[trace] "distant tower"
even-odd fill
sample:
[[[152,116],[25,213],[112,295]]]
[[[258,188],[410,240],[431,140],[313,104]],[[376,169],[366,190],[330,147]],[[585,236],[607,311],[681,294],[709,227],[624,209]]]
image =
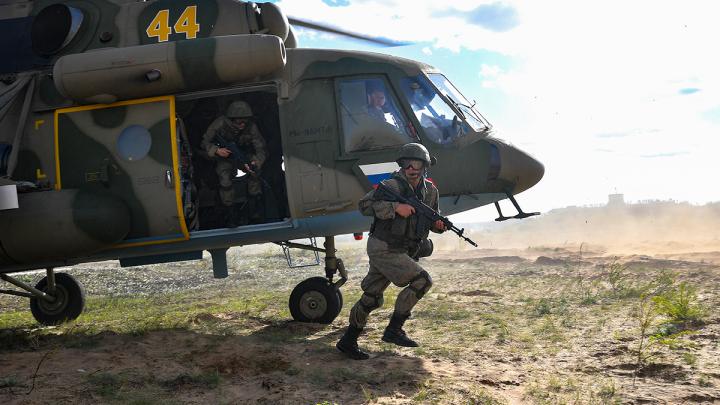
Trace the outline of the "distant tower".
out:
[[[608,197],[608,204],[606,204],[610,207],[624,206],[625,204],[624,199],[624,195],[622,194],[609,194]]]

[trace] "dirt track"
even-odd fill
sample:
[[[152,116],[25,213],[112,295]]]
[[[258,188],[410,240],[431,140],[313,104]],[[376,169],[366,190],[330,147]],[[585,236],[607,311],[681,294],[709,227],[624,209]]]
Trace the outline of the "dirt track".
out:
[[[342,403],[709,403],[720,401],[720,270],[716,264],[719,253],[614,257],[586,252],[582,255],[561,249],[441,251],[425,263],[436,281],[432,291],[420,302],[406,330],[423,345],[417,349],[398,348],[379,341],[398,290],[391,287],[384,307],[373,314],[361,344],[374,354],[369,361],[355,362],[344,359],[333,347],[347,323],[347,312],[358,295],[358,285],[367,263],[358,245],[341,248],[340,254],[351,269],[351,281],[344,287],[345,307],[332,326],[291,323],[285,304],[291,288],[302,279],[322,273],[320,268],[285,270],[278,249],[262,247],[231,260],[232,270],[228,280],[213,280],[207,261],[122,270],[107,262],[70,270],[85,283],[91,296],[86,313],[73,324],[57,328],[37,328],[25,312],[23,300],[2,297],[0,317],[0,403],[136,403]],[[631,310],[641,299],[632,290],[642,285],[675,285],[684,281],[697,288],[697,299],[707,311],[706,321],[675,342],[677,346],[655,344],[649,353],[656,353],[644,367],[638,368],[635,355],[639,336]],[[610,268],[622,270],[612,279]]]

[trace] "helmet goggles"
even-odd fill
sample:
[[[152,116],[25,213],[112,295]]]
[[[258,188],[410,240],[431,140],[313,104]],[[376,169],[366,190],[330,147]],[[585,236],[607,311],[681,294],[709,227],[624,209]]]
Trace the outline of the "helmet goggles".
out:
[[[399,163],[400,163],[402,169],[406,170],[412,168],[416,170],[420,170],[424,168],[425,166],[425,162],[421,160],[413,159],[401,159]]]

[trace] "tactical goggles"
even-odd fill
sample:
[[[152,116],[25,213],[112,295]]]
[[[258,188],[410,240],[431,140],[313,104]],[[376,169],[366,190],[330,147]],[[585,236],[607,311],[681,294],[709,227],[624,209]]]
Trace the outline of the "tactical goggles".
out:
[[[402,169],[408,169],[412,167],[413,169],[417,170],[421,170],[425,165],[424,161],[418,160],[414,160],[406,159],[401,161]]]

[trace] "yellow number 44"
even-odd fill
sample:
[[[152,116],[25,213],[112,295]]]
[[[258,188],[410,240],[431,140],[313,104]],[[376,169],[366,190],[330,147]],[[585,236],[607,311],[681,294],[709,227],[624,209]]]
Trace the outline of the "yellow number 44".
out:
[[[186,39],[195,39],[200,30],[200,26],[197,22],[197,6],[193,5],[185,8],[185,9],[173,27],[176,33],[184,33]],[[158,42],[165,42],[169,40],[172,30],[169,24],[169,10],[165,9],[158,12],[146,29],[146,33],[149,38],[158,38]]]

